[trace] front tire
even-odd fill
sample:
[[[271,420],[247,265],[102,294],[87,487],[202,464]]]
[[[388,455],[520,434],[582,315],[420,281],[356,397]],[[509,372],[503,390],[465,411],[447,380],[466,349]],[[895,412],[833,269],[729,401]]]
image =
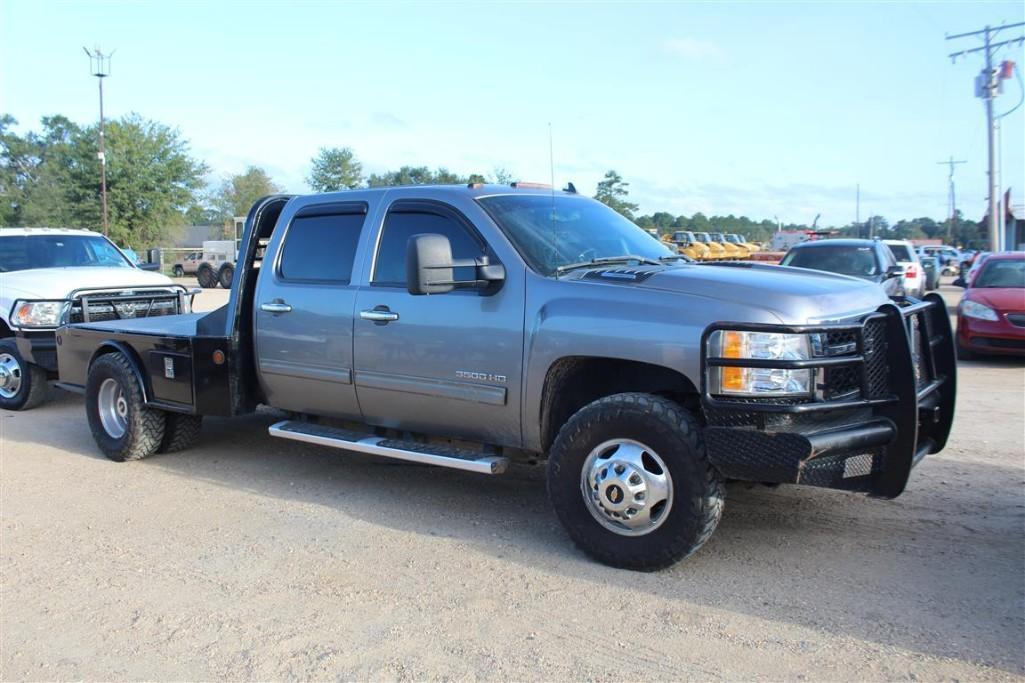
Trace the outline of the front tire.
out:
[[[147,407],[144,401],[142,388],[131,364],[122,353],[111,353],[99,357],[90,367],[86,384],[86,412],[91,431],[100,450],[110,459],[119,462],[142,459],[158,451],[164,439],[166,422],[164,412]]]
[[[548,493],[556,513],[576,545],[593,558],[608,565],[635,570],[651,571],[668,567],[694,553],[708,540],[721,518],[725,494],[722,479],[706,459],[700,424],[691,413],[670,399],[642,393],[623,393],[600,399],[582,408],[563,425],[548,456]]]
[[[172,273],[174,277],[179,278],[184,277],[185,273],[183,267],[177,265],[173,267]]]
[[[49,387],[45,370],[24,360],[19,353],[15,339],[0,339],[0,408],[14,411],[29,410],[45,402],[49,396]]]

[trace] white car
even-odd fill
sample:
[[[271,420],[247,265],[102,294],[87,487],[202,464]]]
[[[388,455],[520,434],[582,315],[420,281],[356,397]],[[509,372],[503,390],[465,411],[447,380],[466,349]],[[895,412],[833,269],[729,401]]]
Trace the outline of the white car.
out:
[[[914,247],[910,242],[903,240],[884,240],[902,270],[905,293],[910,296],[920,298],[926,294],[926,277],[924,269],[920,261],[919,256]]]
[[[57,376],[56,329],[66,323],[155,316],[188,312],[192,305],[187,291],[162,274],[139,269],[107,238],[89,230],[41,228],[2,228],[0,232],[0,409],[23,410],[37,406],[48,397],[48,381]]]

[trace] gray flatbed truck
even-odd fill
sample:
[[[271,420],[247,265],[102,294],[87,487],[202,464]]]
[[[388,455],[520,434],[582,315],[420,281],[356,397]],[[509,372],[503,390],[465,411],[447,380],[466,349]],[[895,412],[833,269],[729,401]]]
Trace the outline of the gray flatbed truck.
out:
[[[914,464],[944,447],[953,418],[956,376],[949,316],[940,297],[889,299],[878,285],[844,276],[754,263],[691,263],[606,206],[568,190],[474,184],[371,189],[306,196],[271,196],[257,202],[247,217],[228,304],[210,313],[66,325],[56,335],[61,386],[85,393],[87,418],[99,448],[113,460],[132,460],[189,447],[199,435],[202,416],[233,416],[271,405],[290,416],[268,428],[274,437],[493,475],[516,459],[547,460],[549,500],[572,538],[588,554],[609,565],[648,570],[668,566],[700,548],[722,516],[726,480],[817,486],[891,498],[903,492]]]

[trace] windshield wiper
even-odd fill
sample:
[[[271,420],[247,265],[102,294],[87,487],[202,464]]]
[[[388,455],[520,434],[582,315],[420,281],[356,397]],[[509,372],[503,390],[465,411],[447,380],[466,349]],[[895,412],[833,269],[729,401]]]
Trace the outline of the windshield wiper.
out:
[[[598,257],[589,261],[567,264],[559,266],[555,269],[557,274],[580,268],[611,264],[636,262],[640,265],[662,265],[663,261],[635,255],[624,255],[620,256]]]

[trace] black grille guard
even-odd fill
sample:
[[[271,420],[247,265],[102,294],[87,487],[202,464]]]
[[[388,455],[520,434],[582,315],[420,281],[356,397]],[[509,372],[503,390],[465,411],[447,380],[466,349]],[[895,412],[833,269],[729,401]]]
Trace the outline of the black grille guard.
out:
[[[944,300],[934,292],[923,299],[899,298],[854,323],[785,325],[720,322],[707,327],[702,337],[701,401],[706,416],[740,414],[760,418],[749,424],[726,421],[730,428],[713,424],[706,429],[710,459],[730,477],[732,471],[743,471],[741,478],[784,483],[799,483],[862,490],[879,497],[894,498],[904,491],[912,468],[926,455],[938,452],[945,446],[952,425],[956,392],[956,364],[953,335]],[[799,399],[731,399],[709,393],[709,372],[720,367],[826,370],[837,367],[854,367],[859,381],[856,393],[833,400]],[[720,330],[808,334],[853,334],[855,346],[853,353],[798,360],[737,359],[707,356],[709,336]],[[855,423],[791,435],[786,427],[770,429],[765,426],[765,415],[826,418],[831,412],[862,416]],[[846,478],[843,459],[864,454],[869,447],[878,450],[877,465],[853,478],[857,486],[836,477],[814,480],[810,475],[831,459]],[[760,445],[768,451],[794,446],[792,462],[781,456],[763,470],[749,457],[741,467],[735,460],[744,456],[730,453],[745,445],[750,452],[753,438],[772,439]],[[885,358],[874,358],[879,349],[866,348],[866,332],[874,323],[885,328]],[[885,387],[872,387],[880,379],[870,371],[872,362],[885,362]]]

